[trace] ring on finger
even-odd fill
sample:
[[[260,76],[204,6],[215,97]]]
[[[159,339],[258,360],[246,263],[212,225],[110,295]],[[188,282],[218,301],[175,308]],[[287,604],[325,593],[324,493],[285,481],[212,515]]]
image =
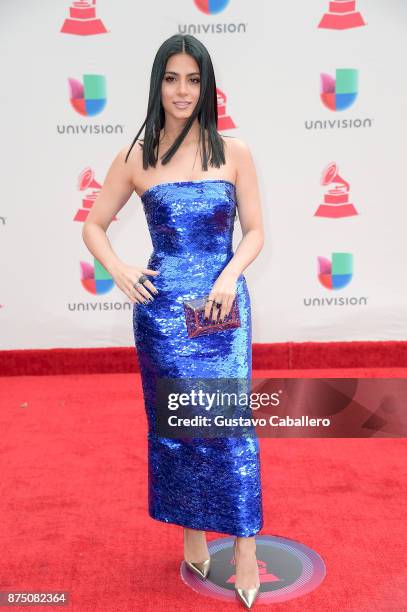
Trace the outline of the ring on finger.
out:
[[[134,289],[136,293],[137,297],[141,297],[142,303],[145,303],[149,301],[143,293],[137,289],[136,284],[137,284],[136,282],[133,286]]]
[[[148,276],[144,275],[146,274],[141,274],[141,275],[138,280],[138,282],[143,284],[148,280]]]

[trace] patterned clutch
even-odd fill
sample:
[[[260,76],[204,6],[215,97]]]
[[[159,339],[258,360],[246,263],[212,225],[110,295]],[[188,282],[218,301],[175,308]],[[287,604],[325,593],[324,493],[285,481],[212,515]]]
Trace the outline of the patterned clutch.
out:
[[[223,321],[215,322],[209,317],[206,321],[204,315],[207,294],[206,296],[183,302],[188,335],[190,338],[228,329],[237,328],[241,326],[240,315],[238,306],[237,295],[234,299],[229,314],[225,317]],[[212,306],[209,315],[211,316],[212,310]]]

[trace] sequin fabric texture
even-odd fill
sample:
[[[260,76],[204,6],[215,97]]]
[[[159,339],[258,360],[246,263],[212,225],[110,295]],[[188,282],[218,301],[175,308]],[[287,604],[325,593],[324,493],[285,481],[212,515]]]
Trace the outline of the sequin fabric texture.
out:
[[[221,272],[233,256],[232,241],[237,203],[234,183],[221,179],[206,179],[196,181],[183,181],[157,184],[144,192],[141,197],[153,247],[146,267],[161,271],[159,275],[149,277],[159,292],[153,301],[146,304],[135,303],[133,307],[134,336],[140,367],[148,429],[148,496],[149,514],[154,519],[191,528],[248,537],[258,533],[263,524],[259,445],[257,437],[230,437],[177,439],[160,437],[156,432],[156,391],[158,378],[251,378],[251,313],[250,298],[244,274],[237,279],[237,296],[241,319],[241,327],[192,338],[187,333],[183,301],[207,295]]]

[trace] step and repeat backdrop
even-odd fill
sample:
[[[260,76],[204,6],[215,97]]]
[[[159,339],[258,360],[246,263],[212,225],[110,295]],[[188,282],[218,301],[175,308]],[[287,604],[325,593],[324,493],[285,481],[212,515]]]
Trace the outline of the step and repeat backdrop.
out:
[[[1,105],[2,137],[0,330],[2,349],[127,346],[133,345],[132,304],[85,247],[81,234],[83,223],[96,199],[110,165],[119,150],[130,144],[145,119],[151,68],[156,51],[164,40],[175,33],[192,33],[208,47],[215,68],[220,132],[246,140],[255,160],[261,190],[266,242],[260,255],[245,271],[253,305],[253,342],[384,340],[407,340],[407,217],[404,187],[407,141],[407,82],[405,64],[407,53],[407,3],[403,0],[290,0],[152,0],[148,2],[96,0],[31,0],[24,3],[2,0],[0,10],[2,80]],[[134,194],[109,227],[108,237],[121,259],[131,265],[145,266],[153,249],[140,199]],[[235,223],[234,248],[241,239],[240,225]]]

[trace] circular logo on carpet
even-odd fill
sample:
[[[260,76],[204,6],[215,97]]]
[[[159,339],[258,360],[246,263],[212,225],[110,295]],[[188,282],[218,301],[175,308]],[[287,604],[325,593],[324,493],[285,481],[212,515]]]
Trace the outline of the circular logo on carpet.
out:
[[[259,570],[260,584],[260,591],[255,604],[267,604],[286,601],[303,595],[317,588],[324,578],[326,573],[325,565],[321,557],[313,550],[296,541],[277,536],[256,535],[256,553]],[[236,601],[235,586],[235,567],[233,557],[233,547],[234,537],[225,537],[208,542],[208,547],[211,558],[211,567],[207,579],[202,579],[191,572],[183,561],[181,565],[181,576],[183,581],[196,592],[218,599],[226,601]]]

